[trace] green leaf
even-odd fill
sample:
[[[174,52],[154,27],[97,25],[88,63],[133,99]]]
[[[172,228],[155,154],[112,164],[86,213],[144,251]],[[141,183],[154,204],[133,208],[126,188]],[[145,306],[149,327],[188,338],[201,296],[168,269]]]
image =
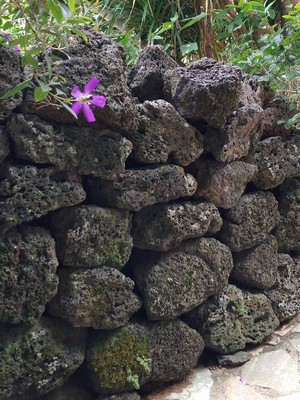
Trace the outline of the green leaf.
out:
[[[63,20],[64,19],[63,16],[62,8],[61,7],[57,1],[58,0],[47,0],[47,5],[49,9],[57,21],[57,22],[61,23]]]
[[[187,54],[193,51],[197,51],[198,49],[198,45],[195,41],[194,43],[190,43],[180,46],[180,51],[181,49],[182,54]]]
[[[3,100],[13,96],[18,93],[20,92],[27,87],[28,87],[32,80],[32,78],[31,78],[27,80],[22,82],[7,92],[1,97],[0,96],[0,100]]]
[[[38,102],[44,99],[48,96],[48,91],[44,92],[41,87],[36,87],[34,91],[34,98],[36,102]]]
[[[85,42],[88,42],[88,39],[86,35],[79,29],[72,27],[71,30],[73,32],[78,36],[82,38]]]
[[[287,79],[290,79],[300,76],[300,70],[298,71],[292,71],[287,73],[286,76]]]
[[[206,17],[207,17],[208,14],[203,12],[202,13],[198,15],[193,18],[182,27],[181,26],[181,30],[183,30],[193,25],[198,22],[202,19]]]
[[[37,80],[41,88],[44,92],[49,92],[51,91],[51,87],[38,79]]]
[[[78,117],[76,113],[65,103],[59,99],[57,99],[60,104],[67,110],[77,119],[78,119]]]
[[[23,67],[28,64],[32,65],[33,68],[37,71],[39,67],[38,62],[36,58],[32,57],[30,53],[26,52],[22,58],[21,59],[21,63]]]
[[[76,5],[76,0],[68,0],[68,4],[70,12],[73,13],[74,13]]]

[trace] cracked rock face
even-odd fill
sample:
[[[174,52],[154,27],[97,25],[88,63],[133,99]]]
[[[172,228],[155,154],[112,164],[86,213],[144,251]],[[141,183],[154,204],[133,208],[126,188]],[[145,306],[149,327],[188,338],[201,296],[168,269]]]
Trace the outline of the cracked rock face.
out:
[[[137,112],[139,124],[137,133],[128,134],[127,136],[133,144],[132,158],[140,164],[157,164],[169,162],[183,166],[187,166],[201,155],[203,151],[203,136],[178,113],[171,104],[163,100],[157,100],[153,101],[146,101],[142,104],[137,105]]]
[[[222,225],[222,219],[218,210],[211,202],[178,202],[170,204],[159,204],[147,207],[136,213],[133,220],[133,227],[132,232],[134,246],[141,249],[160,251],[167,251],[180,245],[183,240],[199,237],[206,235],[211,236],[220,230]]]
[[[243,291],[232,285],[228,285],[223,291],[207,300],[207,301],[186,315],[185,320],[191,327],[195,329],[202,335],[206,347],[223,354],[235,352],[244,349],[247,343],[260,343],[279,326],[279,322],[272,308],[271,303],[266,296],[260,293],[252,293],[247,291]]]
[[[22,322],[31,322],[41,317],[45,309],[46,305],[57,292],[58,282],[58,278],[55,272],[58,265],[55,250],[55,243],[49,232],[42,228],[37,227],[21,226],[22,227],[12,229],[0,237],[0,321],[3,323],[9,323],[14,324]]]
[[[232,256],[230,250],[224,245],[215,239],[205,238],[200,238],[187,241],[183,243],[177,248],[168,252],[160,253],[148,251],[138,251],[133,256],[131,260],[133,267],[135,281],[141,293],[149,320],[171,319],[189,311],[206,300],[210,296],[219,292],[226,285],[230,272],[233,267]]]
[[[164,89],[165,99],[175,106],[178,112],[185,118],[193,122],[204,120],[212,127],[218,129],[223,129],[228,118],[238,106],[238,98],[241,87],[242,74],[240,69],[225,63],[216,63],[215,60],[205,58],[192,64],[186,68],[177,68],[167,71],[164,75]]]
[[[73,374],[83,361],[85,353],[85,330],[75,329],[65,324],[60,320],[49,318],[43,318],[41,321],[32,326],[19,325],[15,327],[2,326],[0,329],[0,397],[4,400],[30,400],[40,396],[60,386]]]
[[[193,176],[186,174],[181,167],[174,165],[166,165],[162,166],[156,166],[148,168],[144,168],[127,170],[123,173],[119,174],[118,178],[114,181],[95,179],[89,182],[91,198],[95,203],[103,206],[114,207],[128,210],[137,211],[145,207],[156,203],[165,202],[187,196],[192,196],[196,190],[197,184]]]
[[[278,212],[278,203],[273,194],[270,192],[257,191],[242,196],[239,201],[238,204],[229,210],[225,210],[223,214],[224,218],[222,228],[219,234],[219,239],[227,245],[232,251],[237,252],[248,249],[263,242],[274,228],[277,222]]]
[[[89,175],[109,179],[115,179],[118,173],[123,172],[125,168],[125,162],[132,149],[132,144],[126,139],[119,134],[107,129],[91,129],[83,127],[65,126],[55,127],[50,123],[35,116],[25,116],[21,114],[17,114],[12,117],[8,124],[8,131],[14,143],[17,156],[22,159],[32,161],[39,164],[54,164],[59,170],[75,171],[82,175]]]
[[[121,269],[129,259],[132,248],[132,237],[130,236],[131,220],[131,215],[128,211],[94,206],[84,206],[72,207],[57,211],[52,218],[53,233],[57,243],[57,252],[60,262],[66,266],[78,268],[91,268],[107,266]]]

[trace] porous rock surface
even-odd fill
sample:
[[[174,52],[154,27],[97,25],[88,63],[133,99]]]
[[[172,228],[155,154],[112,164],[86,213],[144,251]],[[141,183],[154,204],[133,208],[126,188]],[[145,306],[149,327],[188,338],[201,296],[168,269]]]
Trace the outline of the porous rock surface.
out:
[[[142,249],[161,251],[167,251],[180,245],[183,240],[200,237],[206,235],[211,236],[220,230],[223,222],[218,209],[212,203],[204,202],[174,202],[171,204],[158,204],[146,207],[136,213],[133,219],[133,227],[131,233],[133,237],[133,242],[135,247]]]
[[[47,168],[39,169],[31,165],[21,166],[8,166],[3,171],[4,178],[0,183],[0,231],[4,232],[12,227],[24,222],[30,221],[61,207],[69,206],[77,204],[83,201],[86,196],[85,192],[77,176],[63,172],[61,173],[53,168]]]
[[[278,210],[278,203],[274,196],[271,192],[256,191],[242,196],[236,206],[228,210],[225,210],[223,214],[224,218],[222,228],[219,234],[219,239],[227,245],[232,251],[237,252],[248,249],[263,242],[276,225]]]
[[[209,299],[197,308],[193,310],[185,316],[185,320],[190,326],[198,331],[202,336],[205,342],[205,346],[220,353],[232,353],[244,349],[247,343],[259,343],[279,326],[279,321],[272,308],[271,303],[266,296],[260,293],[252,293],[248,291],[243,291],[232,285],[228,285],[223,291]]]
[[[57,243],[57,251],[60,262],[67,266],[82,268],[90,268],[106,266],[111,267],[120,268],[124,266],[128,260],[132,249],[132,238],[129,233],[131,226],[131,216],[128,211],[101,207],[90,205],[83,205],[60,210],[53,215],[52,220],[53,233]]]
[[[274,236],[269,235],[263,243],[250,249],[233,254],[234,266],[231,275],[232,278],[241,283],[247,284],[250,287],[261,289],[268,289],[272,287],[277,279],[278,257],[278,243]]]
[[[185,118],[194,122],[201,120],[205,121],[212,127],[218,129],[224,128],[227,119],[238,106],[238,94],[241,87],[241,70],[226,63],[218,63],[211,59],[206,58],[192,63],[188,68],[176,68],[165,72],[164,77],[164,91],[165,99],[175,106],[178,112]]]
[[[230,272],[233,267],[232,255],[227,247],[215,239],[209,238],[201,238],[199,239],[194,239],[184,242],[177,248],[168,252],[160,253],[148,251],[137,251],[133,256],[131,260],[133,267],[135,281],[140,291],[149,320],[171,319],[191,310],[208,298],[223,289],[227,282]]]
[[[183,168],[178,165],[169,165],[155,166],[146,168],[134,169],[129,169],[119,175],[115,181],[96,179],[90,180],[90,191],[91,197],[95,204],[119,208],[129,210],[137,211],[144,207],[157,203],[171,201],[186,196],[192,196],[196,190],[197,184],[195,179],[191,174],[186,174]]]
[[[239,161],[234,161],[230,163],[222,163],[215,160],[205,160],[197,163],[197,181],[198,185],[194,197],[204,199],[211,202],[217,206],[226,209],[231,208],[235,206],[244,192],[246,186],[254,177],[257,171],[256,165],[246,163]]]
[[[7,129],[14,143],[17,156],[22,159],[32,161],[39,164],[54,164],[58,169],[62,170],[75,171],[82,175],[90,175],[108,179],[112,179],[116,178],[117,174],[124,171],[125,167],[125,162],[132,149],[132,143],[119,134],[107,129],[92,129],[84,127],[73,127],[68,125],[56,127],[36,116],[25,116],[21,114],[17,114],[13,116],[8,124]]]
[[[10,152],[8,140],[8,136],[5,131],[3,126],[0,126],[0,162],[4,161]]]
[[[39,227],[22,226],[20,227],[11,229],[0,237],[0,322],[14,324],[22,322],[31,322],[41,317],[45,309],[46,305],[57,292],[58,280],[56,273],[56,269],[58,265],[55,250],[55,242],[48,231]]]
[[[203,151],[203,136],[178,113],[172,105],[164,100],[157,100],[153,101],[146,101],[142,104],[137,105],[137,112],[139,124],[137,133],[126,134],[133,144],[132,158],[137,162],[141,164],[156,164],[169,162],[183,166],[188,165],[199,157]]]
[[[116,331],[102,335],[96,334],[88,348],[86,361],[90,374],[91,382],[95,390],[100,393],[121,393],[134,389],[133,376],[140,386],[147,382],[169,382],[181,379],[195,366],[203,350],[203,341],[200,335],[180,320],[173,320],[146,324],[132,323]],[[177,352],[173,351],[176,345]]]
[[[15,327],[1,325],[0,330],[0,398],[4,400],[30,400],[38,397],[62,385],[73,372],[80,366],[83,361],[85,352],[85,331],[73,328],[59,320],[47,318],[43,318],[40,322],[30,326],[19,325]]]
[[[141,302],[138,296],[132,292],[134,285],[133,281],[114,268],[102,267],[104,268],[82,270],[82,269],[63,268],[59,270],[59,283],[58,294],[52,300],[49,305],[49,313],[53,316],[61,317],[68,321],[71,325],[78,327],[92,327],[96,329],[114,329],[126,324],[131,316],[141,307]]]

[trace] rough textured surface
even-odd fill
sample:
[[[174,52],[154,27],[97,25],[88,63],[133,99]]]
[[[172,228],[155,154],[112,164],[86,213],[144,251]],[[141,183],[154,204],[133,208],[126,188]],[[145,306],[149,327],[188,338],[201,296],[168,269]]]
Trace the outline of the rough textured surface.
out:
[[[21,66],[20,57],[14,50],[10,50],[2,45],[0,47],[0,97],[20,83],[23,79],[21,72]],[[22,95],[23,94],[19,93],[5,100],[1,100],[0,109],[0,122],[6,119],[13,109],[20,105],[22,101]]]
[[[82,330],[77,330],[66,325],[60,320],[45,318],[31,327],[22,326],[12,327],[1,326],[0,330],[0,398],[3,400],[31,400],[48,392],[62,385],[67,379],[83,362],[85,350],[85,332]]]
[[[49,168],[37,169],[35,166],[8,166],[2,171],[4,178],[0,184],[0,194],[1,198],[0,205],[0,231],[3,232],[14,226],[23,222],[30,221],[61,207],[74,205],[83,201],[86,196],[78,177],[77,176],[58,171],[53,168]]]
[[[157,166],[150,168],[144,168],[128,170],[120,174],[116,181],[111,181],[96,179],[90,180],[90,190],[92,199],[96,204],[130,210],[137,211],[144,207],[157,203],[171,201],[186,196],[192,196],[196,190],[197,184],[195,179],[190,175],[185,173],[182,167],[174,165],[166,165],[164,166]]]
[[[294,258],[287,254],[278,254],[278,273],[276,281],[272,288],[264,292],[272,303],[273,308],[277,316],[281,322],[291,319],[300,311],[300,302],[299,298],[300,284],[300,257],[298,256]]]
[[[186,315],[185,319],[188,324],[202,335],[206,347],[223,354],[235,352],[244,349],[247,343],[259,343],[279,326],[279,321],[274,313],[270,302],[265,295],[241,290],[232,285],[228,285],[224,290],[217,295],[210,298],[204,303]]]
[[[227,355],[223,355],[218,357],[218,362],[220,366],[224,367],[228,366],[231,367],[238,366],[243,364],[251,359],[251,354],[245,351],[240,351],[238,352],[233,354]]]
[[[84,175],[90,175],[108,179],[114,179],[119,172],[123,172],[125,168],[125,162],[132,148],[132,144],[126,139],[119,134],[107,129],[101,130],[68,126],[63,126],[55,127],[48,122],[42,120],[38,117],[34,116],[26,116],[18,114],[13,116],[8,125],[8,131],[14,143],[17,156],[23,159],[32,161],[39,164],[51,163],[61,170],[74,170],[78,173]]]
[[[274,235],[278,241],[280,251],[284,252],[291,251],[300,251],[300,179],[288,179],[280,186],[279,203],[279,210],[280,214],[277,227],[276,227]]]
[[[231,277],[237,281],[251,287],[259,289],[268,289],[273,286],[277,278],[277,272],[278,262],[277,258],[278,244],[273,235],[269,235],[265,241],[261,244],[252,248],[233,255],[234,267],[231,273]]]
[[[112,268],[104,267],[100,269],[76,270],[69,268],[59,270],[59,284],[58,295],[53,298],[49,306],[49,311],[51,315],[66,319],[72,326],[83,327],[92,327],[96,329],[114,329],[126,324],[131,316],[141,307],[141,302],[138,296],[132,292],[135,283],[117,270]]]
[[[135,105],[126,82],[125,67],[125,53],[123,47],[114,42],[111,38],[102,33],[85,27],[84,32],[88,38],[87,44],[83,39],[74,36],[69,41],[68,54],[70,57],[59,60],[53,68],[54,73],[65,77],[64,89],[69,95],[76,84],[82,90],[91,77],[95,76],[100,82],[99,87],[92,93],[98,95],[103,95],[107,97],[107,105],[102,109],[93,106],[93,111],[95,115],[96,121],[93,125],[98,126],[108,125],[127,131],[136,128]],[[58,108],[53,106],[44,108],[35,106],[31,92],[26,95],[25,107],[25,111],[37,114],[43,118],[53,121],[76,124],[75,118],[67,111],[62,107]],[[80,125],[89,125],[81,114],[78,121]]]
[[[224,208],[226,209],[234,207],[238,202],[244,191],[246,186],[254,177],[257,171],[257,166],[239,161],[234,161],[227,164],[212,160],[206,160],[197,162],[197,177],[198,187],[193,197],[202,198],[213,203],[218,207]]]
[[[176,68],[178,65],[164,50],[162,46],[156,45],[149,45],[139,57],[135,65],[130,72],[128,78],[129,86],[133,95],[139,98],[140,101],[153,100],[163,98],[163,75],[166,70]]]
[[[273,194],[270,192],[257,191],[242,196],[237,205],[229,210],[225,210],[223,214],[224,218],[222,228],[219,235],[220,240],[226,244],[232,251],[238,252],[252,247],[263,242],[275,226],[277,221],[278,208],[278,204]]]
[[[6,158],[10,151],[9,147],[8,138],[8,137],[6,133],[4,127],[0,126],[0,164]]]
[[[168,382],[180,379],[187,375],[196,364],[204,346],[202,338],[195,330],[191,329],[182,321],[177,320],[173,321],[166,321],[144,325],[132,323],[116,331],[106,334],[96,334],[93,341],[88,348],[86,360],[90,378],[94,389],[100,393],[117,393],[129,391],[134,389],[134,380],[140,387],[147,382]]]
[[[284,140],[280,137],[270,137],[256,144],[248,158],[249,161],[255,163],[258,167],[258,173],[253,181],[258,188],[265,189],[273,188],[279,186],[287,177],[300,176],[300,139],[296,137],[289,140]]]
[[[135,214],[133,221],[133,226],[132,233],[134,246],[138,248],[159,251],[166,251],[178,246],[184,240],[204,236],[205,234],[211,236],[220,230],[222,225],[222,219],[217,208],[211,203],[203,202],[178,202],[170,204],[159,204],[147,207]]]
[[[147,101],[137,106],[139,124],[137,133],[128,134],[127,136],[133,144],[132,158],[137,162],[141,164],[172,163],[184,166],[188,165],[200,156],[203,151],[203,137],[192,125],[188,124],[174,108],[171,104],[163,100],[157,100],[153,101]]]
[[[58,210],[52,218],[52,224],[54,236],[57,242],[57,252],[60,262],[67,266],[82,268],[91,268],[105,266],[119,268],[123,267],[128,260],[132,249],[132,239],[130,235],[131,221],[131,214],[127,211],[87,205]]]
[[[165,86],[164,85],[165,98],[176,107],[177,111],[186,118],[194,122],[200,120],[204,120],[211,126],[218,129],[224,128],[227,119],[238,106],[238,94],[241,87],[241,70],[228,64],[222,63],[216,63],[215,60],[205,58],[192,64],[187,68],[177,68],[167,71],[164,76]]]
[[[231,253],[227,247],[219,242],[215,239],[202,238],[187,241],[183,243],[176,249],[166,253],[157,253],[149,251],[138,251],[134,254],[132,259],[135,281],[138,286],[144,301],[144,305],[149,319],[153,320],[168,319],[174,318],[192,309],[214,294],[218,293],[226,285],[229,274],[233,266],[232,257]]]
[[[0,237],[0,322],[13,324],[23,322],[32,322],[36,319],[40,318],[45,310],[45,306],[57,292],[58,278],[55,273],[58,265],[55,250],[55,243],[49,232],[42,228],[25,226],[14,228]]]

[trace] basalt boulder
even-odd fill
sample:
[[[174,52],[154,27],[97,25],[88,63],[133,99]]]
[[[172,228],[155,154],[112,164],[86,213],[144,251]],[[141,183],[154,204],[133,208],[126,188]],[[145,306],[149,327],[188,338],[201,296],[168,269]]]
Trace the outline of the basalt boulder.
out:
[[[205,301],[209,297],[221,291],[227,283],[229,275],[233,266],[232,256],[230,250],[224,245],[215,239],[209,238],[202,238],[198,239],[192,239],[183,243],[177,248],[168,252],[160,253],[149,251],[136,251],[131,260],[134,273],[135,281],[140,291],[149,320],[156,320],[171,319],[189,311]]]
[[[202,335],[206,347],[222,354],[231,353],[244,349],[247,343],[260,343],[279,326],[279,322],[272,308],[271,303],[265,295],[260,293],[252,293],[248,291],[243,291],[232,285],[228,285],[224,290],[217,295],[212,297],[185,316],[185,321]]]
[[[70,381],[65,384],[59,388],[52,391],[44,396],[40,397],[39,400],[94,400],[94,396],[86,390],[74,382]]]
[[[96,329],[114,329],[126,324],[131,316],[141,307],[141,302],[138,296],[133,293],[134,282],[117,270],[112,268],[104,267],[102,268],[85,270],[68,268],[60,269],[59,274],[59,285],[58,294],[52,300],[49,305],[49,313],[53,316],[61,317],[66,320],[72,325],[78,327],[92,327]]]
[[[21,114],[17,114],[9,121],[7,129],[13,141],[16,154],[21,159],[32,161],[38,164],[54,164],[58,169],[62,170],[75,171],[82,175],[90,175],[108,179],[112,179],[116,178],[117,174],[124,171],[125,167],[125,162],[132,149],[132,144],[126,139],[119,134],[107,129],[91,129],[84,127],[78,127],[63,125],[56,127],[36,116],[25,116]]]
[[[111,181],[98,179],[90,179],[89,184],[90,194],[94,203],[103,206],[114,207],[129,210],[137,211],[144,207],[157,203],[166,202],[187,196],[192,196],[196,189],[197,185],[196,181],[192,175],[186,174],[182,167],[175,165],[165,165],[134,169],[129,169],[119,175],[115,181]]]
[[[188,165],[200,156],[203,151],[203,136],[178,113],[171,104],[163,100],[157,100],[153,101],[147,101],[137,106],[138,118],[139,125],[137,133],[131,133],[126,135],[133,144],[132,158],[140,164],[157,164],[169,162],[183,166]]]
[[[146,207],[135,214],[133,221],[133,226],[132,233],[134,246],[141,249],[160,251],[167,251],[180,245],[183,240],[200,237],[206,235],[211,236],[220,230],[222,225],[222,219],[218,210],[212,203],[204,202],[176,202],[169,204],[159,204],[152,206]]]
[[[132,248],[132,237],[130,236],[131,222],[131,215],[128,211],[89,205],[84,205],[58,210],[53,216],[51,222],[53,233],[57,243],[57,252],[60,262],[66,266],[81,268],[92,268],[105,266],[117,268],[122,268],[126,263],[130,256]]]
[[[85,353],[85,331],[73,328],[59,320],[47,318],[43,318],[41,321],[32,326],[19,325],[14,327],[8,326],[0,326],[0,398],[4,400],[31,400],[49,392],[62,385],[75,370],[80,366],[83,361]]]
[[[129,86],[133,96],[136,96],[142,102],[146,100],[154,100],[163,98],[163,76],[165,71],[178,67],[178,65],[165,51],[162,46],[156,45],[151,45],[147,47],[139,57],[135,65],[129,73],[128,78]]]
[[[3,126],[0,126],[0,163],[2,163],[3,162],[10,152],[8,136]]]
[[[201,60],[193,63],[186,68],[179,67],[165,72],[164,77],[164,91],[165,99],[175,106],[176,110],[185,118],[194,123],[198,121],[204,121],[213,128],[220,129],[224,128],[227,120],[237,108],[242,76],[240,69],[225,63],[218,63],[211,59],[205,58]]]
[[[80,182],[79,177],[73,174],[68,174],[64,172],[60,172],[53,168],[43,168],[39,169],[33,166],[28,165],[24,166],[6,166],[2,172],[4,177],[0,184],[0,194],[1,198],[0,205],[0,231],[4,232],[12,227],[24,222],[31,221],[56,209],[77,204],[81,202],[85,199],[86,195]]]
[[[58,265],[55,250],[55,243],[49,232],[42,228],[36,227],[22,226],[17,228],[12,229],[0,237],[0,322],[14,324],[22,322],[32,322],[42,316],[46,305],[57,292],[58,282],[58,278],[55,272]]]
[[[97,400],[140,400],[141,398],[137,392],[133,392],[129,393],[126,393],[118,394],[110,396],[101,396],[96,399]]]
[[[227,164],[219,162],[215,160],[201,160],[196,163],[197,173],[197,179],[198,185],[194,197],[204,199],[211,202],[217,206],[226,209],[234,207],[238,202],[244,191],[247,184],[254,178],[258,168],[254,165],[239,161],[234,161]]]
[[[220,240],[226,244],[232,251],[237,252],[248,249],[263,242],[274,228],[277,222],[278,212],[278,203],[273,194],[270,192],[257,191],[246,194],[241,197],[237,205],[229,210],[224,210],[223,215],[224,219],[222,229],[218,235]]]

